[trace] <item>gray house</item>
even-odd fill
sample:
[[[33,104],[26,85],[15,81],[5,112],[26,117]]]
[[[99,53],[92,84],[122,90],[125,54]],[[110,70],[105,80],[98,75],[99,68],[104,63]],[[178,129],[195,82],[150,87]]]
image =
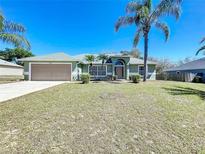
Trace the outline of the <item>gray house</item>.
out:
[[[182,65],[177,67],[165,70],[166,74],[167,80],[171,80],[180,81],[191,82],[193,81],[195,77],[200,77],[202,80],[202,82],[205,82],[205,58],[200,58],[202,59],[195,60]]]
[[[97,61],[93,62],[92,66],[84,60],[84,56],[78,56],[72,57],[64,53],[57,53],[44,56],[39,56],[20,59],[18,60],[24,63],[24,71],[25,79],[30,80],[35,80],[40,81],[38,80],[59,81],[66,81],[79,80],[81,74],[85,73],[89,73],[93,79],[106,79],[111,76],[117,76],[118,79],[126,79],[128,80],[130,76],[138,73],[143,76],[144,68],[142,59],[134,58],[129,56],[115,55],[109,55],[109,59],[108,59],[103,66],[101,61]],[[147,74],[148,74],[147,79],[152,80],[156,80],[156,63],[154,62],[148,61],[148,65]]]

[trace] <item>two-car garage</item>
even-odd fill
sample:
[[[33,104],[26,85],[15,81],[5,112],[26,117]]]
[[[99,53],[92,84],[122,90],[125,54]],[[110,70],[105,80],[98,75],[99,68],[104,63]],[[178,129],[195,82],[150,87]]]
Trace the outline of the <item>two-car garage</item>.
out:
[[[47,64],[49,63],[31,63],[30,66],[30,80],[35,81],[71,81],[72,71],[72,66],[71,64],[59,63]]]
[[[18,60],[24,64],[24,76],[26,80],[35,81],[72,81],[72,80],[77,78],[78,70],[78,66],[79,60],[72,57],[64,53],[53,53],[53,54],[38,56],[30,57],[19,59]]]

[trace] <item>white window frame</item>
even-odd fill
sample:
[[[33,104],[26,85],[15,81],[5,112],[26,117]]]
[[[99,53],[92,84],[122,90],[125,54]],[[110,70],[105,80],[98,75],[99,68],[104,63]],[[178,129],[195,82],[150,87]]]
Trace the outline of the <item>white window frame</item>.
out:
[[[98,75],[98,67],[102,67],[102,65],[91,65],[93,66],[97,66],[97,75],[89,75],[92,77],[106,77],[107,75],[107,65],[104,65],[103,64],[103,68],[105,66],[106,68],[106,75]],[[90,64],[88,67],[88,73],[90,73]]]
[[[32,68],[31,65],[34,64],[70,64],[71,66],[71,82],[72,80],[72,72],[73,74],[72,67],[72,63],[68,63],[58,62],[29,62],[29,81],[31,81],[32,72]]]

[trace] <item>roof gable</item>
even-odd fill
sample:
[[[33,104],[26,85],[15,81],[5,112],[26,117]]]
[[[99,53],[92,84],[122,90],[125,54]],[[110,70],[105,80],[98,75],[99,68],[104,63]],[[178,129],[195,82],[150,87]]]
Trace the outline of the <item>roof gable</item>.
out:
[[[8,66],[19,67],[23,67],[21,66],[10,62],[0,59],[0,65]]]

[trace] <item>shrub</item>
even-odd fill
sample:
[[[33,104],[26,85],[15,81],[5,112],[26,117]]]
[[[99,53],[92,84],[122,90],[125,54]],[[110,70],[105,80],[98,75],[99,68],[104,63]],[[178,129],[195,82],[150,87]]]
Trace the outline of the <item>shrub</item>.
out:
[[[132,75],[131,78],[134,84],[135,83],[139,83],[140,82],[141,76],[138,74],[134,75]]]
[[[112,76],[112,80],[117,80],[118,76],[117,75],[113,75],[115,76]]]
[[[202,83],[203,81],[202,82],[202,77],[198,76],[196,76],[193,80],[194,83]]]
[[[83,74],[82,73],[81,78],[83,84],[88,84],[90,80],[90,75],[88,74]]]

